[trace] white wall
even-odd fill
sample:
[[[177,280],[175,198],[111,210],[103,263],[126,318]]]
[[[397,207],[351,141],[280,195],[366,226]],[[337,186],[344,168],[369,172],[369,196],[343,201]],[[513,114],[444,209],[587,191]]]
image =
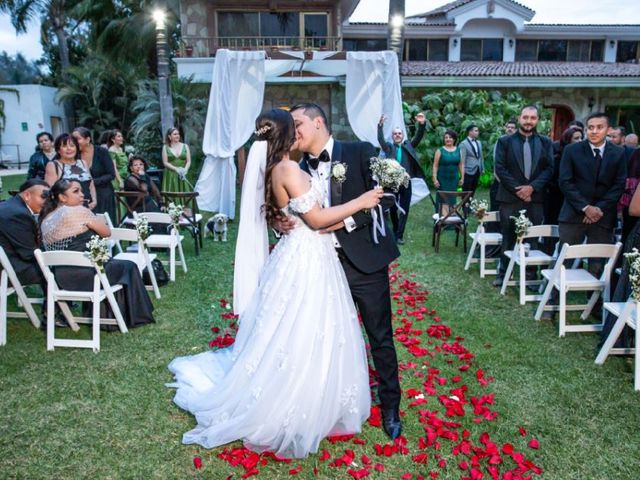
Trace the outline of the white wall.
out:
[[[34,151],[36,144],[36,135],[42,131],[47,131],[53,134],[62,133],[53,129],[52,122],[52,116],[62,119],[61,131],[66,131],[67,124],[62,105],[58,104],[55,99],[57,88],[38,85],[3,85],[2,88],[13,89],[19,91],[19,97],[13,92],[0,91],[0,98],[5,102],[4,109],[6,117],[5,129],[1,136],[1,142],[0,153],[5,161],[15,162],[19,159],[25,166]],[[26,132],[22,127],[22,123],[26,123]]]

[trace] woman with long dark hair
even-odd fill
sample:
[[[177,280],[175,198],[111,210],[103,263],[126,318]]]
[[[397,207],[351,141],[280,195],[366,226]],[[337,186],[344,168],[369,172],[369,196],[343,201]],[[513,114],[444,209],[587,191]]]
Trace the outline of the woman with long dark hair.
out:
[[[564,149],[567,145],[582,141],[583,137],[583,131],[577,127],[568,127],[562,134],[558,149],[554,153],[554,173],[548,187],[548,192],[545,203],[545,224],[554,225],[558,225],[558,217],[564,200],[564,196],[559,187],[558,182],[560,163]]]
[[[320,231],[364,209],[371,209],[379,203],[383,193],[381,189],[373,189],[347,203],[329,208],[322,208],[324,186],[299,168],[299,164],[289,158],[289,150],[295,145],[295,127],[290,113],[280,110],[270,110],[256,120],[256,139],[248,157],[242,202],[249,202],[257,218],[245,218],[246,223],[240,226],[241,234],[255,238],[263,235],[264,221],[285,213],[295,219],[295,227],[280,240],[264,264],[257,287],[239,318],[239,329],[233,346],[190,357],[176,358],[168,367],[176,376],[177,391],[174,401],[182,408],[194,414],[199,424],[183,436],[183,443],[196,443],[209,449],[241,438],[247,447],[259,452],[269,450],[286,457],[303,457],[318,450],[319,442],[328,435],[358,432],[370,409],[370,397],[365,347],[353,300],[331,236]],[[250,250],[236,255],[253,258],[255,252]]]
[[[189,146],[181,141],[180,131],[176,128],[171,128],[166,132],[165,139],[165,143],[162,148],[162,160],[164,167],[162,186],[162,192],[190,192],[191,189],[186,180],[186,176],[189,170],[191,163],[191,156]]]
[[[62,178],[55,182],[51,188],[47,199],[40,213],[39,222],[42,243],[45,250],[62,250],[87,251],[86,244],[94,234],[106,238],[111,234],[109,226],[83,205],[84,195],[79,182]],[[127,325],[133,327],[148,323],[154,322],[152,305],[137,266],[128,260],[119,260],[111,259],[105,265],[105,272],[110,283],[123,285],[123,295],[116,291],[116,299]],[[84,291],[92,289],[95,270],[82,267],[56,267],[55,272],[56,281],[65,289]]]

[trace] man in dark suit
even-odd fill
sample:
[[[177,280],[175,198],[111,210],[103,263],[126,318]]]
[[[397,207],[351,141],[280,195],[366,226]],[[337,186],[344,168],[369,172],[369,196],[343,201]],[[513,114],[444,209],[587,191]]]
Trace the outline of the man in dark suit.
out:
[[[536,129],[539,118],[537,107],[530,105],[522,109],[518,122],[518,131],[511,135],[501,137],[496,144],[495,153],[495,173],[500,182],[497,197],[500,207],[501,232],[503,236],[501,250],[502,254],[497,277],[493,286],[501,286],[508,262],[504,252],[514,248],[516,237],[512,216],[518,216],[520,210],[525,210],[528,218],[535,226],[543,223],[543,206],[546,190],[553,173],[553,151],[550,138],[537,134]]]
[[[421,178],[426,181],[424,173],[419,163],[419,157],[415,150],[424,136],[426,119],[424,114],[421,112],[415,116],[418,123],[418,127],[415,135],[411,141],[404,138],[403,132],[400,128],[396,127],[392,130],[392,138],[393,142],[387,142],[384,137],[383,129],[385,118],[381,117],[378,124],[378,141],[387,158],[394,158],[402,165],[412,178],[416,177]],[[406,187],[400,187],[397,195],[399,205],[406,212],[403,214],[398,212],[397,206],[393,205],[390,210],[390,214],[392,222],[394,235],[399,245],[405,244],[403,238],[411,202],[412,192],[411,183]]]
[[[370,213],[362,211],[328,229],[333,236],[334,244],[346,275],[352,296],[362,318],[369,341],[374,364],[380,376],[378,391],[382,409],[384,430],[393,440],[400,435],[402,426],[399,415],[400,391],[397,360],[391,322],[391,309],[388,264],[400,255],[392,236],[379,236],[376,244],[372,234],[372,217]],[[325,114],[319,106],[311,103],[302,103],[291,108],[296,127],[298,147],[305,155],[300,165],[302,169],[321,180],[325,186],[325,206],[337,205],[355,198],[374,186],[370,170],[370,158],[376,155],[372,144],[364,142],[338,142],[331,136]],[[345,179],[336,178],[334,168],[346,167]]]
[[[594,113],[587,118],[587,140],[565,146],[561,160],[559,172],[559,186],[565,198],[559,216],[559,245],[566,243],[570,245],[581,244],[586,237],[587,243],[601,243],[610,244],[614,242],[614,230],[617,218],[617,203],[624,190],[627,168],[623,149],[606,141],[606,137],[609,126],[608,117],[603,113]],[[596,277],[602,273],[603,266],[602,261],[589,262],[589,269]],[[553,312],[545,311],[542,318],[553,318]],[[557,294],[555,290],[550,303],[557,303]]]
[[[34,178],[26,181],[20,186],[18,194],[0,204],[0,245],[4,250],[19,280],[23,285],[38,284],[44,287],[46,282],[34,256],[34,250],[38,248],[38,227],[35,217],[40,211],[48,195],[49,187],[43,180]]]

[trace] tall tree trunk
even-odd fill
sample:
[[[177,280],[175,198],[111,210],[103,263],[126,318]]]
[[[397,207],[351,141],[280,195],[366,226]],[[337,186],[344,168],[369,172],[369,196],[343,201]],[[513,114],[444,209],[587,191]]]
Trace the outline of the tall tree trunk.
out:
[[[404,38],[404,29],[405,1],[403,0],[389,0],[388,31],[387,45],[389,49],[395,52],[398,57],[398,65],[401,66],[403,58]]]

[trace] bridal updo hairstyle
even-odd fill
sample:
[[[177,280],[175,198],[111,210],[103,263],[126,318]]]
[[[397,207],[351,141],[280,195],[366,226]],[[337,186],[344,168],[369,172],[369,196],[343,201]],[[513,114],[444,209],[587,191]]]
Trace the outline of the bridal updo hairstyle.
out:
[[[289,112],[279,109],[273,109],[262,114],[257,118],[255,136],[256,141],[267,141],[267,156],[265,174],[265,202],[264,209],[266,218],[269,225],[279,214],[279,210],[272,192],[271,181],[271,177],[272,171],[275,166],[290,149],[295,141],[295,127],[293,119]]]

